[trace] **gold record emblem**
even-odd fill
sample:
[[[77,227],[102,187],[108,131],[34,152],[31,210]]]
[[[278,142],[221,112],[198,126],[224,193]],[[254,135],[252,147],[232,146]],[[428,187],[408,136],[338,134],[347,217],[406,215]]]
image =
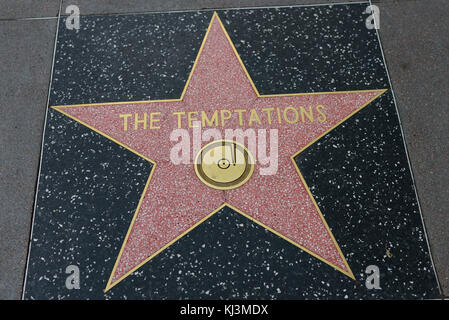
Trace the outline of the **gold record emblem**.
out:
[[[227,190],[236,188],[244,184],[251,176],[254,170],[254,159],[249,151],[242,145],[234,141],[222,140],[217,140],[206,145],[200,150],[195,159],[194,167],[197,175],[201,181],[210,187],[222,190]]]

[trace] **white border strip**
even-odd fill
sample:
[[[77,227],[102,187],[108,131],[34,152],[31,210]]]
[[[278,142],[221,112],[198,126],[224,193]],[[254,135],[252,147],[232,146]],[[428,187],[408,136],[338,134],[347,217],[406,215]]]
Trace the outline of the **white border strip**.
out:
[[[62,0],[61,0],[58,13],[54,44],[52,63],[50,74],[50,81],[47,96],[47,100],[45,112],[44,126],[42,135],[38,174],[34,202],[34,206],[31,224],[31,229],[28,249],[26,266],[23,283],[22,290],[22,295],[21,299],[24,300],[26,284],[28,272],[29,263],[31,248],[32,241],[33,237],[34,221],[36,212],[38,191],[39,191],[39,186],[42,164],[45,134],[47,123],[47,117],[49,109],[50,96],[51,92],[53,76],[55,58],[56,52],[56,48],[58,40],[59,27],[61,10],[62,4]]]

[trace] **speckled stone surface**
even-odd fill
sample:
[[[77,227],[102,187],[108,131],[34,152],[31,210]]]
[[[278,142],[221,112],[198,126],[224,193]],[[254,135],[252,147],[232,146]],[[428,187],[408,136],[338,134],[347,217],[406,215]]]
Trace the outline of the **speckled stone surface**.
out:
[[[48,111],[43,160],[24,298],[138,298],[152,299],[175,298],[269,298],[324,299],[365,298],[435,298],[439,295],[405,153],[392,93],[388,92],[298,155],[295,160],[358,281],[354,281],[229,208],[223,209],[175,243],[109,291],[103,291],[152,166],[148,162],[93,131],[53,110]],[[260,94],[365,90],[389,88],[376,33],[365,28],[362,5],[348,5],[294,8],[217,11]],[[67,105],[84,103],[179,98],[212,14],[212,11],[183,13],[84,17],[84,29],[77,33],[61,28],[58,42],[50,105]],[[81,273],[81,289],[66,290],[64,269],[71,264],[79,265]],[[380,289],[367,289],[364,284],[365,268],[373,264],[380,268]]]

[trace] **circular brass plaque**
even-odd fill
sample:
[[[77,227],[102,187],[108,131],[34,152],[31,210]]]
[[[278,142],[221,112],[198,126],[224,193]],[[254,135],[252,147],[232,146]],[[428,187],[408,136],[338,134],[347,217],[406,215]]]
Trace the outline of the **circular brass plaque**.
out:
[[[227,190],[236,188],[244,184],[251,176],[254,170],[254,159],[248,150],[242,145],[234,141],[222,140],[218,140],[210,143],[203,147],[196,156],[194,164],[196,174],[203,183],[213,188],[223,190]]]

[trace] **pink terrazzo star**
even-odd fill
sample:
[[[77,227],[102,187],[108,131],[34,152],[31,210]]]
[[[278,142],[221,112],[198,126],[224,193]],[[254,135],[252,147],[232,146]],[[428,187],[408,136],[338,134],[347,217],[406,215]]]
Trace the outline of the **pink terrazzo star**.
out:
[[[147,159],[156,163],[140,201],[106,288],[108,290],[160,252],[209,217],[224,205],[228,205],[329,265],[352,278],[354,277],[345,259],[291,156],[302,150],[383,93],[384,90],[263,96],[259,95],[238,56],[218,16],[215,12],[181,99],[172,100],[64,106],[53,107],[59,111]],[[298,121],[294,124],[276,121],[274,112],[271,124],[253,122],[251,128],[279,129],[279,169],[275,175],[260,175],[257,165],[249,181],[237,189],[222,191],[208,187],[197,178],[192,164],[175,165],[170,160],[170,150],[174,143],[169,140],[170,132],[178,127],[178,119],[172,112],[204,111],[210,115],[215,110],[256,109],[260,114],[266,114],[261,109],[291,106],[312,106],[325,105],[326,121]],[[136,113],[142,118],[144,113],[157,115],[151,129],[149,121],[146,130],[134,130],[132,120]],[[220,124],[217,128],[223,132],[225,128],[248,128],[248,111],[242,127],[236,115],[228,120],[223,128]],[[124,114],[131,114],[128,129],[124,130]]]

